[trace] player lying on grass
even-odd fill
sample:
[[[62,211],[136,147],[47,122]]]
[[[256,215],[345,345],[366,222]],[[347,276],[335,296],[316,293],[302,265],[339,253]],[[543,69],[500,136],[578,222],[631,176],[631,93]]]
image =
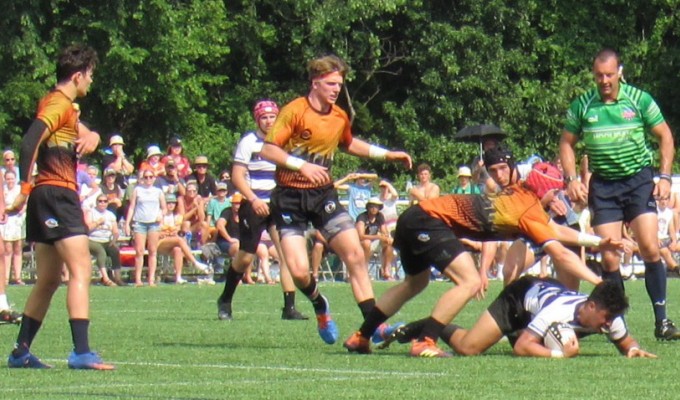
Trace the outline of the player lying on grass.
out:
[[[467,330],[459,326],[450,324],[441,331],[440,338],[447,343],[460,355],[479,355],[499,341],[505,335],[516,339],[511,340],[514,354],[518,356],[541,357],[573,357],[579,354],[579,341],[575,338],[565,343],[563,351],[552,350],[544,345],[543,340],[550,325],[556,322],[566,323],[574,329],[578,338],[594,334],[605,334],[616,347],[621,354],[629,358],[655,358],[657,356],[641,349],[638,343],[630,334],[622,317],[629,306],[627,298],[618,285],[610,281],[604,281],[598,284],[589,295],[569,290],[556,280],[526,276],[508,284],[480,317],[471,329]],[[380,347],[385,348],[395,341],[406,343],[419,337],[427,319],[421,319],[398,328]]]
[[[401,252],[402,264],[406,275],[405,279],[385,292],[371,312],[367,314],[361,328],[343,344],[350,352],[370,353],[369,339],[382,324],[408,301],[422,291],[429,284],[430,266],[434,266],[457,285],[443,294],[425,323],[418,339],[412,343],[411,355],[418,357],[445,357],[450,355],[439,348],[435,344],[444,326],[452,321],[469,300],[482,290],[481,279],[473,259],[460,241],[461,237],[484,241],[515,239],[521,235],[525,235],[543,247],[558,269],[579,279],[596,285],[602,280],[585,266],[574,253],[565,248],[563,244],[598,246],[609,248],[621,248],[621,244],[590,235],[584,235],[570,228],[556,224],[545,212],[536,193],[563,186],[561,181],[547,180],[541,185],[526,185],[518,183],[512,153],[506,150],[493,149],[484,153],[484,162],[495,181],[502,183],[503,190],[498,195],[449,195],[423,201],[407,209],[399,218],[395,233],[394,244]]]

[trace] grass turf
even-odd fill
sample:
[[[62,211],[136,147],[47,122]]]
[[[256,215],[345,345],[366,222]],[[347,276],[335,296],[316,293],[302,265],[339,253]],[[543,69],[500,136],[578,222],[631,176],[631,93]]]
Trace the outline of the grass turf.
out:
[[[0,366],[0,398],[5,399],[201,399],[254,398],[301,399],[312,398],[380,398],[533,399],[545,396],[552,398],[671,398],[680,388],[680,343],[657,342],[653,337],[653,318],[643,281],[626,282],[632,306],[627,319],[632,332],[644,348],[659,355],[658,360],[624,359],[600,334],[584,339],[581,344],[581,356],[570,360],[513,358],[508,342],[500,342],[481,357],[442,359],[414,359],[407,357],[408,346],[396,344],[386,351],[377,350],[371,355],[348,354],[341,344],[360,324],[361,318],[348,285],[340,283],[321,284],[322,292],[328,297],[341,333],[340,342],[330,346],[323,343],[316,333],[315,321],[281,321],[280,316],[282,297],[280,289],[274,286],[243,286],[237,291],[234,306],[234,322],[217,321],[215,301],[223,287],[163,285],[157,288],[117,288],[93,287],[91,292],[92,316],[90,335],[92,346],[107,361],[116,364],[118,370],[111,372],[68,370],[65,359],[71,348],[71,340],[64,303],[65,288],[61,288],[53,300],[53,306],[33,346],[34,353],[56,367],[51,370],[12,370]],[[438,296],[450,287],[450,283],[434,282],[391,320],[407,321],[427,315]],[[460,325],[470,326],[500,289],[500,283],[493,281],[488,299],[470,302],[456,320]],[[669,315],[680,322],[680,278],[668,281]],[[0,326],[0,338],[8,355],[17,333],[17,326]],[[9,287],[7,293],[20,310],[31,287]],[[308,315],[313,314],[310,303],[298,293],[298,308]],[[391,283],[375,283],[376,294],[382,293]]]

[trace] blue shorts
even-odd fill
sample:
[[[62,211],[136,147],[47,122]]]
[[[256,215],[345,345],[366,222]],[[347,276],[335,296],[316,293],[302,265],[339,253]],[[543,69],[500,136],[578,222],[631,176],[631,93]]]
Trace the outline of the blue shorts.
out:
[[[160,222],[147,223],[139,222],[134,222],[132,226],[133,232],[137,234],[141,234],[145,235],[152,232],[160,232]]]
[[[629,177],[615,180],[607,180],[594,175],[590,178],[588,202],[592,217],[591,225],[595,226],[619,221],[630,222],[638,216],[647,213],[657,213],[656,202],[653,196],[654,186],[652,167],[645,167],[639,172]]]

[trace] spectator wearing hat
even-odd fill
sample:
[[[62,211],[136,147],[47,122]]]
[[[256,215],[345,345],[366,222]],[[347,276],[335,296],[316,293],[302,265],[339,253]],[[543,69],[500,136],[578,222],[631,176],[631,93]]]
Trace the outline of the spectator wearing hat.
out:
[[[482,194],[478,186],[471,183],[472,174],[470,168],[466,166],[460,166],[458,172],[458,184],[452,191],[453,194]]]
[[[377,174],[364,171],[359,171],[355,173],[351,173],[340,179],[334,182],[335,189],[346,190],[348,195],[348,205],[347,209],[351,217],[356,221],[357,217],[366,210],[367,201],[372,197],[372,191],[371,180],[379,178]],[[345,183],[349,181],[353,181],[350,183]]]
[[[118,133],[111,136],[109,143],[109,149],[106,149],[102,160],[102,171],[111,168],[116,172],[116,180],[119,186],[124,189],[127,185],[127,179],[134,171],[134,166],[126,157],[124,150],[124,140]]]
[[[385,219],[381,211],[383,207],[383,203],[378,197],[372,197],[366,204],[366,211],[362,213],[357,217],[356,226],[364,253],[367,265],[372,255],[380,249],[381,257],[381,278],[387,280],[392,280],[391,267],[394,256],[393,240],[389,232],[385,223]]]
[[[198,194],[205,199],[215,195],[217,191],[216,182],[215,178],[208,172],[210,165],[207,156],[197,156],[194,161],[194,172],[189,175],[186,179],[187,183],[192,180],[196,181],[198,188]]]
[[[219,182],[216,184],[217,190],[217,195],[209,200],[206,212],[206,221],[209,228],[208,235],[203,237],[206,239],[202,243],[213,240],[217,232],[216,223],[224,209],[231,207],[231,201],[227,196],[228,191],[226,182]]]
[[[88,229],[89,249],[90,253],[95,259],[101,275],[101,283],[106,286],[116,286],[123,285],[120,274],[121,263],[119,250],[116,244],[119,233],[116,217],[111,211],[107,210],[109,202],[107,196],[103,194],[99,194],[96,198],[96,207],[84,211],[84,220]],[[113,272],[114,280],[110,279],[107,271],[106,264],[107,257],[111,259],[111,268]]]
[[[193,254],[189,245],[185,239],[180,236],[181,228],[183,220],[183,214],[178,209],[178,199],[176,195],[172,193],[165,193],[165,200],[167,209],[162,219],[160,229],[160,238],[157,249],[158,254],[171,255],[173,258],[175,274],[175,283],[180,285],[187,282],[182,276],[183,266],[185,259],[189,260],[197,269],[207,274],[211,272],[209,266],[197,260]]]
[[[165,175],[165,167],[161,161],[162,153],[157,145],[152,145],[147,148],[147,155],[146,160],[142,162],[140,166],[140,170],[151,170],[157,178],[159,176]]]
[[[177,196],[184,196],[185,192],[185,181],[179,176],[179,172],[176,166],[176,161],[172,158],[168,158],[164,164],[165,171],[165,175],[158,176],[154,182],[154,186],[158,187],[166,194],[174,194]],[[183,212],[184,210],[182,206],[179,211]]]
[[[399,198],[398,192],[390,182],[388,179],[382,179],[379,184],[379,193],[378,197],[383,203],[383,207],[381,211],[385,219],[385,225],[390,233],[395,230],[398,217],[397,202]]]
[[[167,151],[167,154],[162,158],[161,162],[167,165],[169,160],[173,160],[179,177],[181,179],[185,179],[192,171],[190,163],[188,158],[183,155],[183,146],[181,138],[175,136],[170,139]]]
[[[235,193],[231,199],[231,207],[225,208],[221,213],[216,222],[216,228],[217,232],[216,243],[222,252],[233,258],[236,256],[239,251],[240,246],[239,215],[239,211],[242,199],[241,193]],[[244,273],[244,279],[245,283],[254,283],[249,273]]]
[[[112,168],[104,169],[103,180],[100,186],[101,192],[103,194],[107,197],[108,201],[107,209],[113,213],[119,218],[123,217],[122,209],[124,194],[124,189],[119,184],[117,180],[118,173]]]

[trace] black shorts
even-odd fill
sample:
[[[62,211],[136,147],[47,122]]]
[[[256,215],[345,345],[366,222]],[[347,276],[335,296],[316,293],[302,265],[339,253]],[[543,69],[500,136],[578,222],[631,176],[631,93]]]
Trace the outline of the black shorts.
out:
[[[70,189],[47,185],[41,185],[32,190],[28,200],[26,215],[26,227],[27,231],[26,240],[50,245],[59,240],[78,235],[87,235],[88,231],[84,222],[84,218],[78,194]]]
[[[657,212],[656,202],[653,196],[654,185],[652,167],[646,167],[631,177],[615,180],[606,180],[594,175],[590,178],[588,200],[592,218],[591,226],[596,226],[608,223],[622,221],[629,222],[641,214]]]
[[[316,229],[323,229],[330,220],[342,214],[348,214],[339,201],[336,189],[332,185],[323,188],[305,189],[282,187],[277,186],[273,191],[271,197],[271,211],[278,230],[291,229],[303,232],[307,230],[310,222]]]
[[[271,225],[274,225],[274,221],[271,214],[266,217],[261,217],[254,212],[251,201],[242,200],[239,212],[239,225],[240,249],[251,254],[255,254],[257,247],[261,240],[262,232]]]
[[[466,251],[464,246],[455,235],[449,226],[440,220],[429,215],[423,211],[421,207],[416,205],[410,207],[400,215],[395,229],[394,246],[400,250],[402,265],[405,273],[409,275],[415,275],[429,269],[433,266],[440,271],[444,270],[457,256]]]
[[[531,276],[524,276],[505,287],[497,297],[490,305],[487,310],[497,323],[500,329],[505,335],[526,328],[532,319],[531,313],[526,311],[524,301],[526,294],[536,283],[544,281],[550,281],[560,284],[555,279],[543,279]]]

